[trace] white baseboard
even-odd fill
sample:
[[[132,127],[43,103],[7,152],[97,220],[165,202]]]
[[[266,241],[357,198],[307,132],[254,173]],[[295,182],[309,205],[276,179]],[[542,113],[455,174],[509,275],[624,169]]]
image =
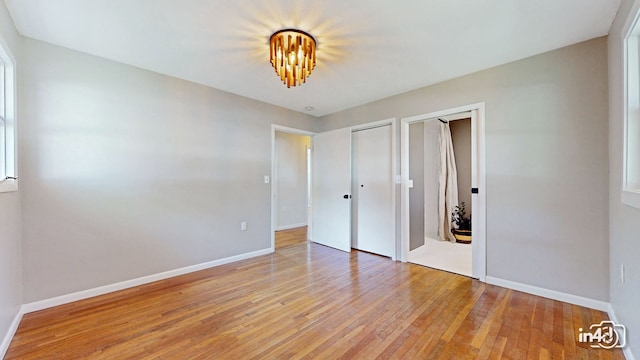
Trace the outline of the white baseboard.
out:
[[[20,307],[11,324],[0,345],[0,359],[3,359],[16,332],[23,315],[24,314],[23,307]]]
[[[621,324],[617,317],[611,304],[609,304],[607,311],[610,320],[614,322],[616,324]],[[626,360],[635,360],[635,358],[631,350],[630,346],[626,345],[622,350]],[[626,341],[628,341],[628,334],[627,337]]]
[[[275,230],[276,231],[288,230],[290,229],[307,226],[307,225],[306,221],[305,223],[293,224],[289,225],[277,226]]]
[[[487,276],[485,281],[489,284],[495,285],[523,292],[547,298],[564,302],[589,308],[607,312],[609,308],[609,303],[607,302],[596,300],[579,296],[542,288],[516,282],[493,277]]]
[[[23,305],[22,310],[24,314],[45,309],[64,304],[89,298],[157,281],[189,273],[214,267],[246,259],[267,254],[273,253],[273,248],[269,248],[199,264],[168,271],[104,286],[77,292],[48,299],[33,302]]]

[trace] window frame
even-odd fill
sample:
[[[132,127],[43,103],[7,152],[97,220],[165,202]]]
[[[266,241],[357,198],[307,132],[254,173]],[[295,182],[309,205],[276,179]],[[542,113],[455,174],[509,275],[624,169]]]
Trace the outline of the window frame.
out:
[[[0,154],[4,153],[3,157],[0,161],[0,193],[14,191],[18,191],[17,168],[16,107],[16,62],[13,56],[10,52],[3,38],[0,36],[0,70],[3,74],[0,77],[0,111],[0,128],[0,136],[4,135],[4,139],[0,139],[0,145],[4,149]]]

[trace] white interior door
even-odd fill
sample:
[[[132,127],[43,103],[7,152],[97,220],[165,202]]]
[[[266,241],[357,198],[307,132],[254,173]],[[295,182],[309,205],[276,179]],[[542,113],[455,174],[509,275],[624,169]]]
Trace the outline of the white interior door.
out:
[[[354,230],[352,242],[353,248],[390,257],[394,255],[395,248],[394,223],[392,152],[391,125],[353,132],[353,206],[353,224]]]
[[[312,232],[311,241],[347,252],[351,251],[351,129],[339,129],[318,134],[313,137],[313,193]]]

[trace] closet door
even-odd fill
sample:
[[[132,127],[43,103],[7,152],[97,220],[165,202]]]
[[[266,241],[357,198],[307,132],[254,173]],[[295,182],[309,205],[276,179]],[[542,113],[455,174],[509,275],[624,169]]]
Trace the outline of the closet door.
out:
[[[394,222],[392,155],[391,126],[387,125],[379,127],[353,132],[353,190],[354,198],[352,246],[357,249],[382,255],[392,257],[395,249]]]
[[[313,222],[311,240],[314,242],[348,252],[351,251],[351,129],[340,129],[314,135],[312,148],[313,154],[313,175],[312,216]]]

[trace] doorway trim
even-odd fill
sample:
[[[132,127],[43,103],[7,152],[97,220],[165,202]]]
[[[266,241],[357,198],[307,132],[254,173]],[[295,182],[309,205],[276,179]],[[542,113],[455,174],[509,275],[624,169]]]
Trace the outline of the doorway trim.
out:
[[[273,124],[271,126],[271,160],[270,189],[270,203],[271,212],[270,221],[271,225],[270,244],[270,251],[275,252],[275,233],[277,225],[275,222],[276,220],[276,208],[277,202],[275,201],[277,181],[276,176],[276,132],[280,132],[306,136],[310,136],[310,143],[313,148],[313,137],[316,133],[314,132]],[[308,226],[311,226],[311,214],[308,212],[307,222]],[[309,237],[310,231],[307,231],[307,238]],[[307,182],[309,185],[309,178]]]
[[[401,183],[401,236],[400,259],[403,263],[407,261],[410,247],[409,230],[409,124],[465,112],[475,112],[475,116],[472,115],[472,188],[477,188],[478,192],[473,199],[472,206],[472,213],[474,214],[472,252],[472,273],[474,278],[478,278],[481,282],[486,282],[486,162],[485,139],[485,103],[481,102],[414,116],[401,118],[401,159],[400,163]]]

